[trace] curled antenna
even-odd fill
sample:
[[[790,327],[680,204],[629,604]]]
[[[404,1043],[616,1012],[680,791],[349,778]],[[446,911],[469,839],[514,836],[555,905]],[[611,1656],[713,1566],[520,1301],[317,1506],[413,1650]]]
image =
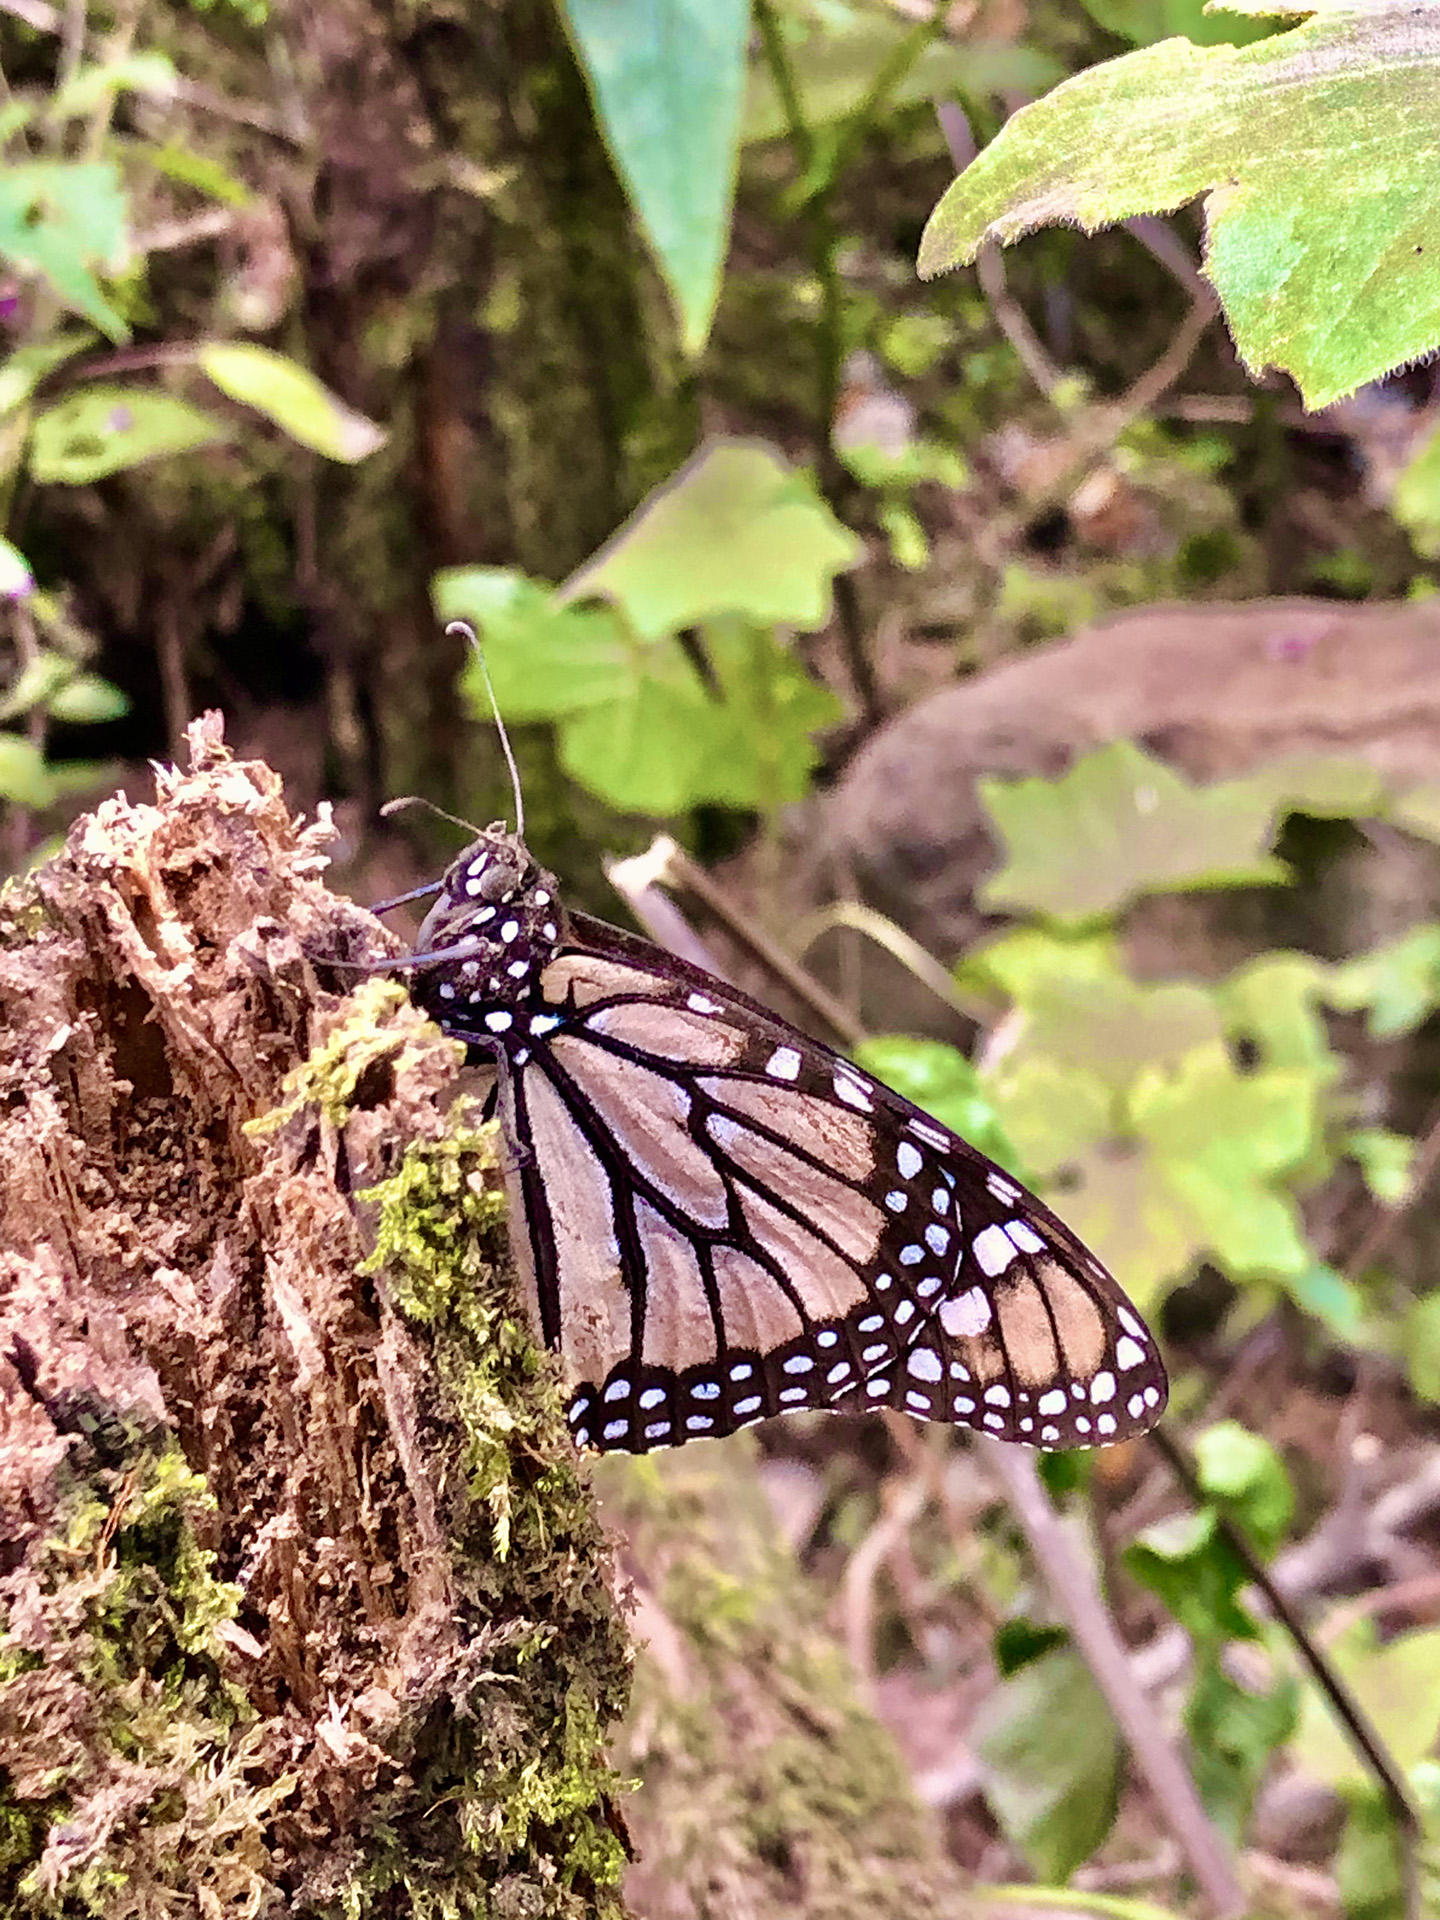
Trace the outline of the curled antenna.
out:
[[[461,620],[448,622],[445,631],[448,636],[455,633],[463,634],[474,653],[486,688],[512,784],[516,821],[515,832],[517,839],[524,840],[523,798],[518,770],[507,731],[502,719],[482,649],[473,627]]]

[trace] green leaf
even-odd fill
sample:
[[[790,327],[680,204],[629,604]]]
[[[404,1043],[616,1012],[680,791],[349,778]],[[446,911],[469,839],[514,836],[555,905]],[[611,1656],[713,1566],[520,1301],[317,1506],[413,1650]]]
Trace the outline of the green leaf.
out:
[[[33,161],[8,164],[0,169],[0,254],[23,273],[35,273],[45,280],[64,304],[82,314],[110,338],[120,343],[130,336],[124,319],[102,294],[95,272],[119,270],[126,240],[127,204],[116,168],[108,162]]]
[[[1212,1647],[1228,1639],[1259,1639],[1260,1631],[1240,1597],[1249,1574],[1240,1558],[1220,1531],[1213,1508],[1176,1514],[1145,1529],[1123,1553],[1124,1564],[1133,1577],[1157,1595],[1201,1648]]]
[[[475,567],[443,570],[432,578],[432,599],[440,620],[465,619],[477,628],[500,711],[507,720],[519,722],[551,719],[629,699],[651,648],[627,633],[621,620],[608,608],[558,605],[553,589],[510,569]],[[472,715],[489,717],[489,702],[478,663],[470,657],[460,682]]]
[[[1339,1344],[1352,1348],[1373,1347],[1377,1344],[1377,1331],[1372,1324],[1363,1293],[1358,1286],[1326,1263],[1317,1261],[1298,1274],[1283,1276],[1285,1290],[1303,1312],[1318,1320]]]
[[[731,625],[706,629],[704,643],[719,682],[718,696],[704,687],[674,641],[644,650],[643,669],[627,699],[569,715],[560,722],[560,754],[567,771],[617,808],[663,815],[674,814],[703,801],[770,811],[804,796],[816,756],[812,734],[840,716],[840,706],[770,634]]]
[[[1358,1163],[1366,1184],[1372,1195],[1384,1205],[1393,1207],[1403,1204],[1412,1194],[1416,1144],[1415,1139],[1384,1128],[1356,1128],[1344,1137],[1343,1150]]]
[[[120,689],[101,677],[90,673],[80,673],[73,676],[48,700],[48,711],[56,721],[73,724],[96,724],[121,718],[131,710],[128,698]]]
[[[1078,933],[1062,927],[1037,925],[1016,927],[970,948],[955,968],[956,982],[963,988],[992,998],[996,988],[1006,998],[1024,1006],[1053,981],[1063,988],[1068,982],[1124,978],[1115,932],[1107,928]]]
[[[78,389],[35,417],[30,449],[30,469],[37,482],[82,485],[150,459],[229,440],[226,424],[177,398],[156,390],[96,384]]]
[[[55,797],[53,781],[41,750],[26,738],[11,732],[0,731],[0,799],[33,808],[47,807]]]
[[[1365,1621],[1350,1630],[1328,1648],[1330,1659],[1352,1689],[1396,1763],[1406,1771],[1427,1756],[1440,1726],[1440,1628],[1407,1633],[1378,1647],[1372,1622]],[[1293,1743],[1295,1755],[1307,1772],[1324,1784],[1341,1789],[1359,1785],[1369,1780],[1369,1770],[1314,1689],[1307,1691],[1301,1722]]]
[[[1252,1691],[1230,1676],[1213,1657],[1202,1664],[1184,1714],[1195,1779],[1210,1814],[1232,1845],[1239,1845],[1245,1835],[1257,1790],[1274,1753],[1291,1737],[1297,1720],[1301,1695],[1296,1679],[1286,1674],[1268,1691]]]
[[[1317,1007],[1328,987],[1329,968],[1307,954],[1270,953],[1239,969],[1211,991],[1229,1035],[1254,1043],[1265,1066],[1299,1069],[1326,1083],[1343,1069],[1329,1045],[1327,1030]]]
[[[1440,427],[1424,439],[1397,478],[1391,501],[1391,512],[1399,524],[1408,532],[1417,553],[1422,559],[1440,558]]]
[[[52,122],[88,117],[123,90],[141,93],[163,102],[173,99],[177,89],[177,73],[172,61],[163,54],[154,51],[128,55],[103,64],[82,66],[46,101],[45,118]]]
[[[1329,1004],[1345,1011],[1367,1010],[1369,1033],[1378,1038],[1388,1038],[1414,1031],[1440,1003],[1440,923],[1425,921],[1400,938],[1335,968],[1325,994]]]
[[[1191,1053],[1177,1074],[1146,1070],[1131,1097],[1131,1124],[1150,1150],[1156,1177],[1197,1228],[1209,1250],[1231,1274],[1283,1276],[1303,1272],[1312,1262],[1293,1199],[1271,1190],[1267,1182],[1296,1166],[1309,1150],[1315,1128],[1316,1084],[1306,1073],[1275,1070],[1239,1075],[1222,1046]]]
[[[1440,1291],[1412,1303],[1407,1316],[1401,1344],[1410,1385],[1417,1398],[1431,1405],[1440,1405]]]
[[[720,441],[709,444],[641,507],[606,547],[559,590],[563,602],[599,596],[617,604],[640,637],[653,639],[691,627],[719,614],[734,613],[758,625],[779,624],[811,631],[827,623],[833,575],[855,564],[864,548],[835,518],[806,477],[789,470],[773,450],[759,443]]]
[[[75,669],[72,662],[54,651],[42,648],[25,664],[0,701],[0,721],[9,721],[47,704],[56,692],[73,676]]]
[[[1294,1515],[1294,1493],[1283,1459],[1267,1440],[1230,1419],[1209,1427],[1196,1438],[1194,1449],[1198,1481],[1204,1493],[1232,1514],[1262,1557],[1269,1558],[1284,1538]]]
[[[1117,1799],[1120,1751],[1118,1737],[1105,1702],[1086,1666],[1072,1650],[1061,1648],[1029,1663],[998,1687],[979,1708],[970,1728],[970,1743],[983,1769],[986,1798],[1007,1838],[1040,1881],[1060,1885],[1103,1842],[1113,1822]]]
[[[1256,21],[1237,17],[1227,9],[1211,10],[1206,0],[1084,0],[1085,10],[1106,30],[1141,47],[1174,36],[1181,36],[1197,45],[1244,44],[1267,37],[1277,30],[1273,20]]]
[[[1137,984],[1121,974],[1059,977],[1035,986],[1023,1007],[1025,1022],[1010,1061],[1039,1053],[1067,1068],[1081,1070],[1115,1093],[1129,1089],[1143,1070],[1176,1068],[1198,1049],[1220,1042],[1222,1029],[1214,999],[1206,989],[1185,983]],[[1000,1063],[996,1082],[1004,1082],[1007,1063]]]
[[[310,372],[286,356],[247,342],[213,342],[200,346],[195,355],[198,366],[224,393],[268,417],[298,442],[336,461],[353,464],[365,458],[385,442],[386,434],[369,419],[346,406]]]
[[[694,356],[704,347],[713,318],[728,241],[745,84],[745,60],[750,8],[747,0],[562,0],[562,10],[589,83],[601,132],[678,309],[684,351]]]
[[[1042,1052],[1027,1050],[1018,1058],[1006,1061],[992,1079],[992,1096],[1003,1128],[1030,1177],[1042,1181],[1070,1167],[1073,1163],[1112,1138],[1116,1129],[1116,1108],[1112,1090],[1101,1077],[1081,1067],[1066,1064]]]
[[[1201,48],[1178,38],[1094,67],[1018,113],[943,196],[922,237],[919,269],[926,277],[971,260],[988,237],[1008,241],[1041,224],[1070,220],[1090,231],[1144,212],[1166,212],[1206,195],[1206,269],[1220,295],[1240,353],[1253,372],[1274,363],[1293,374],[1309,407],[1319,408],[1431,350],[1440,338],[1440,257],[1433,216],[1440,177],[1440,9],[1377,2],[1362,6],[1325,5],[1300,26],[1249,46]],[[1375,128],[1385,128],[1384,152],[1375,147]]]
[[[972,1063],[958,1049],[943,1042],[900,1036],[875,1036],[854,1049],[859,1064],[1010,1171],[1020,1170],[1016,1152],[1000,1123],[995,1106]]]
[[[152,146],[147,150],[151,163],[164,177],[189,187],[225,205],[245,208],[253,203],[255,197],[250,188],[227,170],[214,157],[193,151],[173,141],[161,146]]]
[[[1042,912],[1057,920],[1076,922],[1114,912],[1145,893],[1215,886],[1272,884],[1286,879],[1286,869],[1268,853],[1273,811],[1267,797],[1239,781],[1200,789],[1129,741],[1117,741],[1081,758],[1060,779],[980,780],[979,794],[1007,847],[1008,864],[981,887],[981,898],[988,907]]]
[[[1276,818],[1295,812],[1318,818],[1372,818],[1387,811],[1388,795],[1385,779],[1373,764],[1357,757],[1318,753],[1287,755],[1270,762],[1231,785],[1247,789],[1268,802]]]
[[[21,346],[0,363],[0,414],[12,413],[27,400],[39,382],[58,366],[94,343],[94,334],[86,332],[73,332],[54,338]]]
[[[1054,1625],[1038,1623],[1022,1616],[1003,1621],[995,1632],[993,1650],[997,1669],[1003,1679],[1010,1678],[1031,1662],[1066,1644],[1069,1638],[1066,1630]]]

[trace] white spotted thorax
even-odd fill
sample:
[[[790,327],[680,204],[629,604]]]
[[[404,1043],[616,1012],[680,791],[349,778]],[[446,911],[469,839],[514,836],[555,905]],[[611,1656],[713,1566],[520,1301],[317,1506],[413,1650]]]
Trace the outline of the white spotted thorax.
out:
[[[411,995],[443,1030],[500,1062],[501,1111],[512,1148],[512,1234],[538,1326],[573,1378],[569,1421],[580,1445],[633,1452],[721,1435],[785,1411],[893,1409],[1046,1448],[1106,1445],[1147,1430],[1165,1406],[1166,1376],[1152,1336],[1113,1279],[1054,1214],[999,1167],[895,1093],[723,983],[634,936],[561,908],[555,884],[516,837],[495,826],[453,862],[418,937]]]

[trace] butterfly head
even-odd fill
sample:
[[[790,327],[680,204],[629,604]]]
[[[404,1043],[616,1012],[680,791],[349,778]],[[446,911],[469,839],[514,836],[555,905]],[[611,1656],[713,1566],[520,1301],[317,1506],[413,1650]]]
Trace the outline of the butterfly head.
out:
[[[496,824],[472,842],[447,870],[436,902],[423,922],[417,938],[417,952],[435,957],[416,970],[411,994],[447,1032],[477,1039],[489,1036],[502,1040],[515,1030],[514,1009],[530,1000],[538,978],[562,937],[564,921],[553,878],[540,868],[519,838]]]

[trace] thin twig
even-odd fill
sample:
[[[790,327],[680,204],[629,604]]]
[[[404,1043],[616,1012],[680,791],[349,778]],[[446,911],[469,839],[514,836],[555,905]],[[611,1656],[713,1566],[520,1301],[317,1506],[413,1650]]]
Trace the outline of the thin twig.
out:
[[[707,873],[668,836],[658,836],[646,854],[628,862],[615,862],[606,870],[626,901],[639,898],[649,886],[667,885],[693,894],[718,921],[848,1046],[855,1046],[868,1036],[861,1022],[826,988],[746,916],[738,911]]]
[[[1127,1652],[1080,1556],[1076,1552],[1041,1483],[1031,1455],[982,1435],[974,1443],[989,1469],[1004,1487],[1009,1505],[1020,1520],[1047,1587],[1127,1741],[1138,1770],[1214,1912],[1224,1920],[1245,1913],[1248,1902],[1222,1838],[1206,1813],[1193,1781],[1134,1676]]]
[[[1417,1848],[1422,1829],[1419,1814],[1403,1774],[1348,1685],[1313,1638],[1302,1619],[1258,1555],[1243,1528],[1207,1498],[1187,1450],[1161,1426],[1149,1432],[1149,1443],[1160,1453],[1197,1510],[1210,1506],[1220,1533],[1244,1565],[1248,1577],[1287,1632],[1302,1661],[1325,1696],[1356,1751],[1373,1774],[1391,1810],[1396,1826],[1408,1920],[1419,1920],[1419,1894]]]
[[[843,374],[843,293],[838,264],[838,240],[831,212],[830,193],[839,168],[832,165],[825,189],[809,193],[803,213],[810,262],[822,292],[817,328],[816,467],[820,491],[838,518],[849,479],[831,443]],[[798,179],[808,182],[816,161],[817,142],[807,122],[772,0],[756,0],[755,17],[764,57],[781,103]],[[843,572],[835,577],[833,593],[837,622],[850,680],[865,719],[873,723],[881,717],[882,707],[872,665],[866,649],[862,615],[853,581]],[[847,151],[846,140],[866,110],[864,104],[841,137],[837,153]]]

